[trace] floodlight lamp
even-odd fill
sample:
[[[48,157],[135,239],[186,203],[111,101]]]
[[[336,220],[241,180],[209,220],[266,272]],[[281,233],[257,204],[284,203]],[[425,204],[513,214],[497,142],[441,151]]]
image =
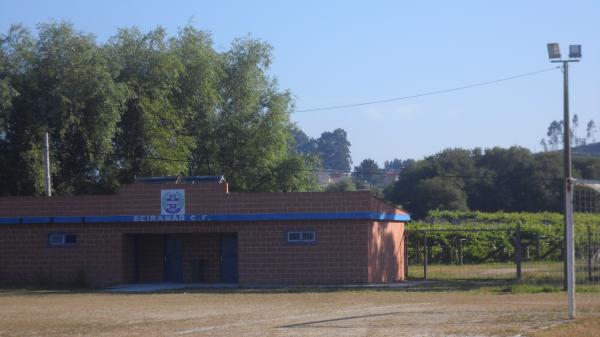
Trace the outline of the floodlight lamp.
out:
[[[569,48],[569,58],[581,58],[581,45],[570,45]]]
[[[548,43],[547,45],[548,51],[548,55],[550,59],[560,59],[561,57],[560,48],[558,43]]]

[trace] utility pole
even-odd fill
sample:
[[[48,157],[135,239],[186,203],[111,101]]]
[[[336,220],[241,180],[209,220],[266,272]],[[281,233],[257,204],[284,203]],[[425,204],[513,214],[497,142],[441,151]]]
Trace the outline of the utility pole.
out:
[[[569,94],[568,71],[570,62],[578,62],[581,57],[581,45],[569,45],[569,59],[562,60],[558,43],[551,43],[547,45],[549,57],[553,63],[557,62],[562,63],[563,75],[563,121],[564,129],[563,136],[564,146],[563,150],[564,178],[564,234],[565,242],[564,246],[565,250],[565,277],[568,301],[568,319],[575,319],[575,265],[574,242],[573,198],[573,181],[571,169],[571,146],[570,141],[571,135],[569,109]]]
[[[49,145],[49,134],[47,131],[44,135],[44,155],[45,177],[45,192],[46,196],[50,197],[51,195],[51,185],[50,166]]]

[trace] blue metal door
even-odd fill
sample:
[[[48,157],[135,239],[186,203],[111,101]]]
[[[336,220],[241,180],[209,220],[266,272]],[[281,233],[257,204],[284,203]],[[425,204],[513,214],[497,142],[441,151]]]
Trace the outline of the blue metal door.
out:
[[[165,282],[183,282],[182,255],[182,241],[171,237],[167,237],[165,241]]]
[[[225,283],[238,283],[238,247],[237,234],[233,233],[231,234],[221,234],[221,281]]]

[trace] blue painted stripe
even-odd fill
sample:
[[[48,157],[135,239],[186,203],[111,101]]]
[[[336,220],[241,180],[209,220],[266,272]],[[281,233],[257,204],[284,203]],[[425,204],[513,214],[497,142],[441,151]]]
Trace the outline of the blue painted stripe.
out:
[[[390,214],[370,212],[353,212],[351,213],[286,213],[264,214],[234,214],[202,215],[190,215],[186,216],[186,221],[257,221],[280,220],[327,220],[360,219],[378,220],[401,221],[410,221],[410,216],[403,214]]]
[[[0,218],[0,224],[15,224],[20,223],[21,218],[17,217],[3,217],[5,218]]]
[[[85,216],[83,220],[87,223],[102,223],[113,222],[117,223],[126,222],[133,222],[134,220],[134,216]]]
[[[53,217],[53,222],[56,223],[80,223],[84,222],[84,217],[80,216],[56,216],[58,217]]]
[[[52,222],[52,218],[50,217],[23,217],[22,219],[22,223],[29,224],[46,223],[48,223]]]
[[[208,214],[188,215],[177,217],[173,217],[158,215],[138,215],[94,216],[68,216],[46,217],[0,217],[0,224],[13,224],[24,223],[28,224],[43,223],[121,223],[144,222],[234,222],[267,221],[318,220],[347,220],[351,219],[366,220],[405,221],[410,221],[410,216],[407,214],[395,214],[372,212],[344,212],[340,213],[282,213],[260,214]]]

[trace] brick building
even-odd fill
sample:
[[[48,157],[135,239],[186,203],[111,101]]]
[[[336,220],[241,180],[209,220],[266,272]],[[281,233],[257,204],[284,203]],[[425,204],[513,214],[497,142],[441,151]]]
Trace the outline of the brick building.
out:
[[[221,177],[191,177],[177,180],[166,177],[142,179],[124,187],[115,195],[52,197],[0,197],[0,283],[7,284],[83,284],[96,287],[127,283],[151,282],[238,283],[242,285],[303,285],[380,283],[404,280],[404,222],[410,219],[408,214],[372,196],[370,192],[242,193],[229,193],[228,186]]]

